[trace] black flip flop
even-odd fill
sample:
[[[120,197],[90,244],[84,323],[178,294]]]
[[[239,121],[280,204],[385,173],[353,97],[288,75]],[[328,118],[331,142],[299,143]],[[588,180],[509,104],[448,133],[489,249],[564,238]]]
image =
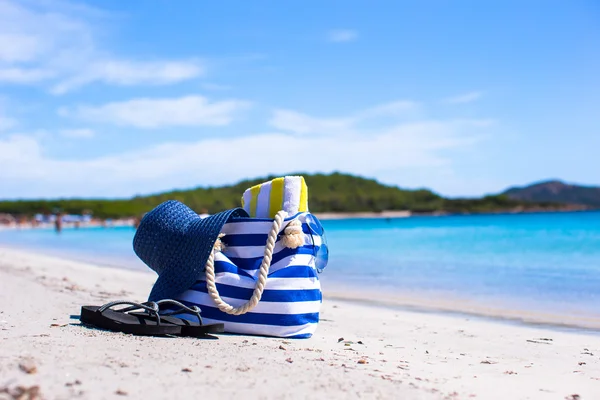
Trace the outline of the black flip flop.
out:
[[[180,336],[201,337],[213,333],[224,333],[224,323],[204,324],[200,314],[201,314],[200,308],[196,306],[189,307],[177,301],[169,299],[154,302],[142,303],[146,305],[156,304],[158,306],[160,319],[161,323],[167,323],[172,324],[181,328]],[[140,313],[136,312],[131,314],[137,317],[145,318],[153,322],[156,318],[155,313],[144,312]],[[180,314],[193,314],[198,320],[198,322],[176,317],[174,316]],[[161,306],[167,306],[165,311],[160,311]]]
[[[81,306],[80,322],[101,328],[130,334],[154,336],[163,335],[180,335],[182,330],[181,326],[170,323],[164,324],[158,312],[160,307],[155,303],[138,303],[127,301],[115,301],[99,306]],[[141,309],[146,310],[148,316],[152,315],[156,317],[152,319],[129,313],[129,311]],[[115,310],[110,309],[118,305],[128,305],[132,306],[125,309]]]

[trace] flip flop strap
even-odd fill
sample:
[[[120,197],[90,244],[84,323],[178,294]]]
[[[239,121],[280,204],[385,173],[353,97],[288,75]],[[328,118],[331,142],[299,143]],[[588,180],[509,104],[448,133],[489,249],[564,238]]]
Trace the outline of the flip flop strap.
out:
[[[175,310],[170,310],[162,313],[162,316],[171,316],[179,314],[187,313],[196,315],[199,321],[200,326],[204,324],[201,317],[201,310],[198,306],[193,306],[189,307],[182,303],[178,301],[170,299],[157,300],[156,304],[160,310],[160,305],[173,305],[179,308]]]
[[[120,312],[124,313],[135,310],[140,309],[144,309],[151,315],[155,316],[157,320],[157,325],[160,325],[161,321],[159,313],[159,306],[157,303],[153,302],[138,303],[125,300],[119,300],[107,303],[99,307],[97,311],[101,313],[118,305],[128,305],[132,306],[122,309],[113,311]]]
[[[216,287],[214,267],[214,260],[215,252],[219,250],[217,245],[210,254],[206,264],[206,278],[208,293],[215,303],[219,310],[228,314],[237,315],[244,314],[252,309],[257,305],[261,298],[265,287],[275,245],[284,220],[287,216],[287,211],[281,210],[275,215],[270,233],[269,233],[262,262],[259,271],[257,282],[251,298],[244,304],[238,307],[234,307],[223,300],[220,295]]]

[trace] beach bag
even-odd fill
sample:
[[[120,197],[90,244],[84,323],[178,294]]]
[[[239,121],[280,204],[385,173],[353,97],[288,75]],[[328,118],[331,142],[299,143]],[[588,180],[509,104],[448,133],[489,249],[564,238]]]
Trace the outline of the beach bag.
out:
[[[176,298],[183,303],[200,307],[205,323],[224,323],[226,332],[232,333],[299,338],[308,338],[315,332],[319,319],[319,312],[322,301],[322,293],[318,275],[327,263],[328,251],[322,226],[318,219],[309,212],[301,212],[288,217],[286,211],[279,211],[273,219],[240,217],[230,219],[224,225],[205,266],[205,273],[187,290]]]

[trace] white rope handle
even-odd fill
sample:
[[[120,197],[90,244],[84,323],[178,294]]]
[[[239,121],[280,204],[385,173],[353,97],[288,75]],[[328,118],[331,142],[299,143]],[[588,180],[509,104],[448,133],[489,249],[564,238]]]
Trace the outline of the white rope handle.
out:
[[[217,244],[210,254],[206,264],[206,279],[208,292],[220,311],[234,315],[239,315],[244,314],[252,309],[257,305],[261,298],[265,287],[269,270],[271,264],[274,247],[283,222],[287,215],[285,211],[281,210],[275,216],[271,230],[268,236],[263,258],[259,271],[258,280],[252,295],[248,302],[238,307],[234,307],[224,301],[220,296],[216,287],[214,267],[214,258],[215,252],[220,250],[221,246]]]

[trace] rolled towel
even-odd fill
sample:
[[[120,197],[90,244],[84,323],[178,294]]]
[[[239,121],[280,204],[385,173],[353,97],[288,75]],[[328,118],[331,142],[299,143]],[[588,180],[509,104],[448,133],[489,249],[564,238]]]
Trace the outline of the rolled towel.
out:
[[[300,212],[304,212],[308,211],[308,190],[303,176],[285,176],[254,186],[246,190],[242,197],[242,206],[248,213],[251,217],[262,218],[273,218],[278,211],[283,210],[287,212],[290,217]]]

